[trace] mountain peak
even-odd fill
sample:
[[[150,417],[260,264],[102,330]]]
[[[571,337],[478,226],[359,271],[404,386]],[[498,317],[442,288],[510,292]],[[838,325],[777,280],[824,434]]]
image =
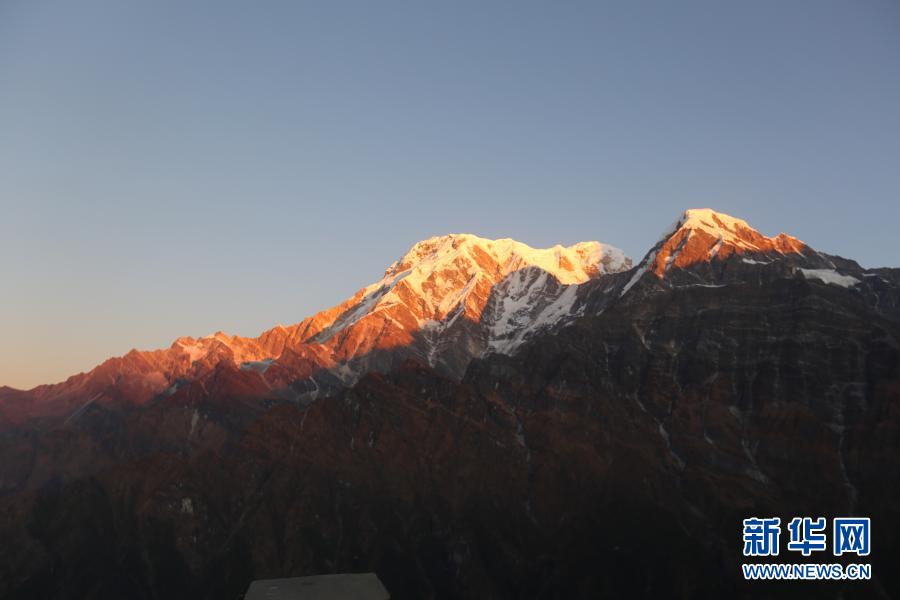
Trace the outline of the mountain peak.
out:
[[[721,237],[724,241],[749,251],[767,251],[767,241],[778,240],[794,240],[798,248],[804,245],[801,241],[782,233],[770,238],[762,234],[748,224],[745,220],[707,208],[696,208],[686,210],[663,238],[670,238],[681,230],[702,231],[717,237]]]
[[[387,269],[381,280],[359,291],[340,311],[340,316],[315,335],[318,343],[328,342],[337,334],[364,320],[375,321],[373,326],[380,332],[386,330],[382,321],[387,321],[387,330],[398,328],[406,338],[415,330],[449,326],[460,317],[475,323],[479,323],[496,286],[514,274],[542,276],[551,280],[555,290],[562,286],[579,284],[606,273],[616,272],[630,268],[631,262],[618,248],[596,242],[583,242],[567,247],[559,245],[544,249],[537,249],[509,238],[489,239],[470,234],[450,234],[421,240]],[[366,348],[362,343],[353,349]]]
[[[797,238],[781,233],[773,237],[766,237],[743,220],[708,208],[687,209],[662,238],[648,256],[650,269],[660,278],[673,267],[685,267],[697,263],[726,259],[733,254],[758,254],[762,255],[777,254],[801,254],[809,247]]]
[[[385,273],[385,277],[392,277],[410,270],[429,273],[450,264],[469,265],[465,270],[485,270],[501,275],[528,267],[537,267],[551,274],[562,284],[582,283],[603,273],[620,271],[630,266],[630,261],[620,249],[595,241],[580,242],[568,247],[557,245],[549,248],[539,249],[509,238],[493,239],[483,238],[472,234],[459,233],[433,237],[416,243],[404,256],[389,267]]]
[[[709,208],[693,208],[685,210],[679,222],[681,228],[698,229],[711,231],[726,232],[733,235],[738,235],[743,232],[748,232],[752,234],[759,234],[746,221],[714,210]]]

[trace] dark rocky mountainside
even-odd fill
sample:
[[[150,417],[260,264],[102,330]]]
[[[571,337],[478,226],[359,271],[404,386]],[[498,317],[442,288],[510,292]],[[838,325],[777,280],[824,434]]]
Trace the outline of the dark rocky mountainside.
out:
[[[252,385],[252,373],[224,360],[205,375],[203,393],[159,395],[142,405],[90,403],[63,417],[32,419],[0,433],[0,598],[239,598],[252,579],[322,573],[375,571],[395,598],[766,598],[773,597],[900,598],[900,350],[900,269],[869,270],[787,239],[709,235],[701,216],[682,219],[635,269],[592,279],[578,286],[579,317],[566,327],[533,336],[510,355],[491,353],[470,363],[462,378],[452,377],[414,359],[384,373],[370,373],[333,395],[302,403]],[[757,516],[870,516],[873,523],[872,582],[748,584],[740,578],[741,519]]]

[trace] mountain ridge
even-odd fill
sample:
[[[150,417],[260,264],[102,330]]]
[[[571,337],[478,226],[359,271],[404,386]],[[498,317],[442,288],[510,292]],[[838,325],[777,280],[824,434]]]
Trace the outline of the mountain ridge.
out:
[[[766,246],[751,233],[704,217],[693,234],[680,224],[657,244],[675,249],[688,237],[702,260],[673,264],[658,277],[648,254],[639,266],[567,285],[534,264],[503,274],[507,261],[467,248],[437,270],[454,295],[445,305],[438,279],[424,306],[410,273],[394,286],[394,275],[325,315],[271,330],[251,343],[222,334],[175,340],[172,348],[114,358],[91,377],[79,376],[60,412],[16,423],[4,409],[34,403],[28,392],[0,392],[0,538],[0,596],[13,598],[112,597],[154,598],[239,597],[252,579],[374,570],[396,598],[786,597],[869,598],[899,595],[900,507],[900,269],[863,269],[852,261],[798,246]],[[742,580],[741,519],[754,515],[866,515],[878,529],[872,581],[784,584]],[[439,323],[417,329],[411,343],[364,353],[338,373],[322,365],[343,343],[350,349],[376,332],[404,309],[411,323]],[[486,295],[470,280],[477,256],[495,283]],[[167,364],[181,374],[149,386],[158,365]],[[305,342],[342,318],[344,326],[318,344]],[[280,349],[278,360],[248,360]]]
[[[596,241],[539,249],[508,238],[493,240],[470,234],[448,234],[419,241],[386,268],[381,279],[358,290],[346,300],[291,325],[277,325],[252,338],[218,332],[199,338],[180,336],[167,348],[131,351],[63,381],[26,390],[0,389],[2,397],[44,405],[43,412],[65,413],[98,394],[139,405],[156,397],[189,393],[185,390],[221,364],[231,365],[261,397],[272,394],[292,400],[311,399],[353,383],[363,372],[387,370],[407,359],[419,360],[458,379],[472,359],[492,352],[510,354],[537,331],[560,328],[586,312],[599,313],[635,288],[639,297],[663,285],[722,285],[749,277],[803,277],[829,284],[856,285],[865,271],[851,261],[824,255],[786,233],[765,237],[745,221],[711,209],[688,209],[671,225],[635,268],[620,249]]]
[[[149,350],[133,349],[121,356],[111,357],[90,370],[57,382],[19,391],[43,406],[41,413],[66,413],[88,397],[115,398],[139,405],[160,395],[172,397],[222,364],[230,364],[264,395],[272,391],[293,399],[316,395],[353,382],[359,375],[372,369],[383,370],[407,358],[418,358],[432,365],[443,365],[447,372],[459,377],[470,359],[489,351],[510,351],[531,333],[529,327],[553,326],[566,312],[564,305],[551,305],[552,321],[544,311],[555,301],[572,298],[571,288],[594,278],[630,267],[630,261],[620,249],[596,241],[539,249],[508,238],[492,240],[469,234],[450,234],[421,240],[388,267],[381,279],[358,290],[346,300],[291,325],[276,325],[251,338],[218,331],[203,337],[181,336],[168,347]],[[517,281],[507,284],[521,296],[530,294],[528,307],[507,305],[495,300],[494,287],[505,284],[506,277]],[[492,323],[503,342],[492,343]],[[538,311],[530,323],[524,307]],[[391,349],[396,349],[400,356],[385,358]],[[447,340],[470,340],[461,346]],[[303,380],[307,382],[290,390],[292,383]],[[11,390],[3,396],[16,396]]]

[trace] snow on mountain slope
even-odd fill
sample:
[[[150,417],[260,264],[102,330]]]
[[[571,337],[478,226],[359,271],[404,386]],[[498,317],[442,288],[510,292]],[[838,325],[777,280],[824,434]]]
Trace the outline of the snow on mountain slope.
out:
[[[750,226],[746,221],[707,208],[687,210],[676,220],[647,254],[619,294],[623,296],[647,274],[652,273],[660,280],[664,280],[676,271],[707,266],[713,263],[723,263],[733,256],[740,256],[745,265],[765,265],[780,257],[814,255],[819,255],[801,241],[784,233],[769,238]]]
[[[408,358],[417,358],[453,376],[461,376],[470,360],[487,352],[511,352],[535,331],[562,324],[579,314],[575,289],[586,281],[630,268],[631,262],[619,249],[593,241],[539,250],[510,239],[491,240],[463,233],[424,239],[387,268],[381,280],[361,289],[345,302],[287,327],[279,325],[254,338],[232,336],[219,332],[201,338],[181,337],[168,348],[150,351],[133,350],[122,357],[111,358],[88,373],[76,375],[59,384],[40,386],[28,394],[61,414],[77,406],[86,397],[97,397],[104,401],[140,404],[160,394],[173,399],[194,397],[198,386],[205,395],[228,380],[246,393],[321,394],[339,383],[350,384],[364,372],[386,370]]]
[[[630,261],[619,249],[596,242],[584,242],[568,247],[537,249],[511,239],[491,240],[467,234],[455,234],[432,238],[418,243],[388,268],[381,280],[357,292],[332,320],[321,319],[322,326],[306,340],[329,347],[334,363],[356,363],[350,372],[355,375],[374,366],[365,357],[374,352],[403,347],[404,353],[423,359],[433,366],[444,367],[451,374],[460,375],[468,361],[488,350],[509,352],[536,330],[561,320],[571,314],[572,306],[557,305],[554,321],[543,309],[553,301],[575,296],[565,290],[607,273],[615,273],[630,267]]]
[[[849,288],[860,283],[859,279],[848,275],[843,275],[832,269],[805,269],[801,268],[800,271],[805,278],[810,279],[817,279],[827,284],[837,285],[842,287]]]
[[[180,337],[168,348],[150,351],[132,351],[58,384],[41,386],[26,392],[0,389],[0,423],[21,421],[36,415],[69,415],[87,404],[140,404],[159,398],[187,404],[278,397],[302,401],[328,394],[370,372],[387,372],[410,358],[423,362],[450,377],[460,378],[472,360],[489,353],[513,353],[537,333],[559,329],[584,314],[599,314],[615,302],[640,302],[645,295],[666,288],[718,288],[764,284],[779,279],[795,279],[833,293],[842,287],[887,311],[898,305],[890,284],[897,277],[886,269],[868,272],[852,261],[820,253],[787,234],[765,237],[742,220],[706,208],[686,210],[635,268],[620,250],[594,241],[539,250],[510,239],[491,240],[467,234],[446,235],[421,241],[388,267],[382,277],[339,304],[287,327],[278,325],[256,337],[230,336],[220,332],[200,338]]]
[[[567,285],[579,284],[599,275],[618,271],[629,266],[630,262],[619,249],[596,242],[583,242],[567,248],[560,246],[547,249],[536,249],[511,239],[491,240],[467,234],[457,234],[433,238],[418,243],[403,257],[388,268],[382,280],[358,292],[356,305],[343,314],[314,338],[318,342],[326,342],[337,333],[365,317],[403,305],[413,317],[418,326],[430,321],[440,322],[459,312],[473,320],[479,320],[492,287],[511,274],[534,268],[557,283]]]
[[[384,370],[406,358],[416,358],[459,377],[471,359],[488,351],[511,352],[536,331],[561,324],[577,315],[575,287],[594,278],[630,268],[631,262],[620,249],[597,242],[585,242],[539,250],[511,239],[491,240],[468,234],[454,234],[422,240],[386,269],[382,279],[359,290],[345,302],[311,317],[294,326],[266,332],[256,340],[230,338],[236,361],[250,362],[273,358],[277,364],[284,349],[314,349],[317,364],[348,384],[369,370]]]
[[[748,225],[746,221],[708,209],[688,209],[673,228],[660,242],[650,268],[658,276],[662,276],[673,267],[685,267],[698,262],[707,262],[713,259],[723,260],[733,254],[783,254],[794,253],[801,254],[808,248],[802,241],[782,233],[770,238],[763,235]]]

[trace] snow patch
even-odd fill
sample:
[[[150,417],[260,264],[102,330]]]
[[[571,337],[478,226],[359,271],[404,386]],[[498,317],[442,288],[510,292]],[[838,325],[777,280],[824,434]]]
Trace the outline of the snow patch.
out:
[[[809,269],[799,268],[800,271],[806,279],[817,279],[827,284],[837,285],[845,288],[849,288],[860,283],[859,280],[851,276],[843,275],[832,269]]]
[[[634,286],[649,269],[649,267],[655,259],[658,251],[655,250],[650,253],[642,264],[636,270],[630,279],[623,288],[619,296],[622,297]]]
[[[193,434],[195,430],[200,417],[200,415],[197,409],[194,409],[192,414],[190,430],[188,435],[189,439]]]
[[[548,273],[542,272],[534,279],[524,272],[520,272],[514,275],[505,294],[495,305],[496,319],[490,329],[489,351],[501,353],[509,353],[520,345],[531,335],[538,330],[559,325],[580,314],[576,308],[578,284],[566,285],[552,301],[535,313],[533,309],[540,306],[547,297],[553,297],[553,292],[548,289]]]

